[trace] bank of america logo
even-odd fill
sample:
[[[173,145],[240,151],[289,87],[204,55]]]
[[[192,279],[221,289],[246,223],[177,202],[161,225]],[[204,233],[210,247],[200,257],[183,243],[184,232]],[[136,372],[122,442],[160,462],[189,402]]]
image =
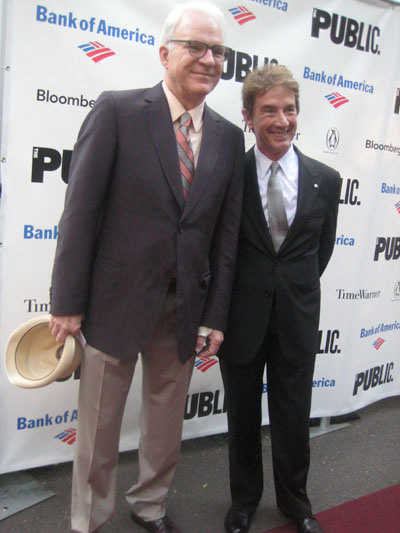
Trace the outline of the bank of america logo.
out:
[[[327,95],[325,97],[328,101],[334,108],[338,108],[344,104],[349,102],[349,100],[338,92],[334,92]]]
[[[61,440],[62,442],[67,444],[70,445],[74,444],[76,439],[76,430],[75,428],[71,428],[65,430],[61,433],[55,436],[54,438]]]
[[[382,346],[385,341],[385,340],[379,337],[373,342],[374,349],[375,348],[377,351]]]
[[[199,370],[204,373],[208,370],[213,366],[218,363],[218,359],[210,357],[198,357],[196,360],[194,365],[197,370]]]
[[[115,55],[115,52],[96,41],[83,44],[77,47],[83,50],[87,57],[89,57],[93,62],[97,63],[111,56]]]
[[[398,213],[400,214],[400,201],[398,201],[395,205],[395,207]]]
[[[242,6],[236,6],[238,7],[230,8],[229,11],[233,16],[233,17],[239,25],[242,25],[256,18],[254,14],[247,9],[246,7]]]

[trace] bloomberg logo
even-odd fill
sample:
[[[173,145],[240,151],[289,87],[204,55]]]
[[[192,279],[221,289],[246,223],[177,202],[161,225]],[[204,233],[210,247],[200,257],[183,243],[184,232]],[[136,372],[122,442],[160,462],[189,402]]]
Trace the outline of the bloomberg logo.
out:
[[[56,104],[86,108],[87,107],[93,108],[95,103],[95,99],[90,99],[81,94],[80,97],[74,96],[59,95],[52,93],[47,89],[37,89],[36,96],[36,101],[41,102]]]
[[[343,45],[349,48],[354,48],[359,51],[364,52],[368,52],[376,55],[380,55],[380,50],[376,39],[380,36],[380,30],[378,26],[367,25],[365,22],[359,22],[354,19],[333,13],[331,15],[329,12],[315,8],[313,10],[311,36],[319,39],[321,30],[326,30],[330,29],[330,39],[334,44]]]

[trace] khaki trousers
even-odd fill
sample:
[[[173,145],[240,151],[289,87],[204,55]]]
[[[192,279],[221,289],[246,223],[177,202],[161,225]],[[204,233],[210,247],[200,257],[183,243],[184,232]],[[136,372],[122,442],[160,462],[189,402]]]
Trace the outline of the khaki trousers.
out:
[[[72,495],[72,532],[91,533],[101,526],[112,516],[115,506],[120,430],[126,401],[138,356],[122,359],[110,356],[88,345],[82,361],[78,405],[78,427],[73,470]],[[139,467],[139,481],[126,492],[126,498],[133,511],[144,520],[154,520],[165,516],[165,499],[176,468],[180,452],[185,404],[194,363],[194,356],[184,365],[178,360],[177,349],[176,299],[174,293],[168,293],[165,308],[150,342],[142,354],[143,377],[140,422]]]

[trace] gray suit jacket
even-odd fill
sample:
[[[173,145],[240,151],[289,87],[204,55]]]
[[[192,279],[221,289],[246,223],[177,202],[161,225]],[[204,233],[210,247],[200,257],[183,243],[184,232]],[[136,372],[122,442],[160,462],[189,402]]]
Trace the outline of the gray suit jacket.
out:
[[[234,364],[243,365],[251,361],[257,354],[264,340],[274,301],[276,306],[279,340],[284,357],[296,365],[314,361],[316,352],[320,305],[320,278],[328,263],[334,247],[341,179],[337,171],[303,154],[295,147],[299,160],[299,172],[298,195],[296,215],[278,252],[275,252],[261,202],[258,184],[254,148],[247,152],[245,162],[245,183],[242,218],[228,329],[219,355]]]
[[[186,203],[184,201],[174,131],[169,109],[162,87],[160,83],[153,88],[103,93],[83,123],[72,157],[64,212],[59,225],[59,235],[53,272],[51,313],[55,315],[86,314],[82,329],[88,343],[105,352],[118,357],[128,357],[142,350],[150,339],[163,307],[171,273],[177,267],[177,302],[179,358],[184,361],[193,355],[199,324],[221,330],[225,329],[234,268],[243,184],[243,135],[241,130],[205,106],[202,144],[193,184]]]

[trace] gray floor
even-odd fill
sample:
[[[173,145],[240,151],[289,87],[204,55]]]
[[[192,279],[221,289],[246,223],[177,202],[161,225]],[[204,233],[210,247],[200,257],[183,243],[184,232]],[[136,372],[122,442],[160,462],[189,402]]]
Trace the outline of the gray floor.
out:
[[[309,479],[309,494],[316,513],[400,482],[400,396],[380,401],[359,411],[347,427],[311,440],[312,464]],[[182,456],[168,500],[168,512],[185,533],[223,533],[223,519],[229,505],[226,435],[189,440],[183,443]],[[0,533],[57,533],[69,531],[69,519],[71,464],[67,463],[30,470],[29,474],[55,492],[55,496],[20,512],[0,522]],[[129,517],[129,510],[124,500],[124,492],[137,477],[137,452],[121,453],[116,512],[112,520],[101,529],[101,533],[145,531],[134,526]],[[251,532],[260,532],[288,521],[276,508],[272,483],[269,430],[264,428],[264,471],[265,485],[264,496],[251,527]]]

